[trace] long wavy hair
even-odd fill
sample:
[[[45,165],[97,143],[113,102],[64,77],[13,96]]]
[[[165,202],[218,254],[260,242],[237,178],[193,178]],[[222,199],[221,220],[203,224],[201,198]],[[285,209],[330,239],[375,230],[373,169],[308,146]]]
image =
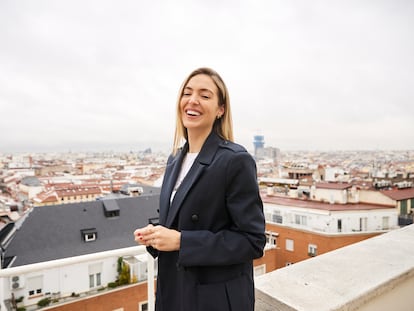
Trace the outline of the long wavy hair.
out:
[[[180,108],[180,102],[185,88],[190,79],[195,76],[201,74],[209,76],[213,81],[217,87],[218,91],[218,105],[224,108],[224,112],[221,118],[215,120],[212,130],[223,139],[230,141],[234,141],[233,134],[233,129],[229,94],[225,83],[217,72],[210,68],[203,67],[192,71],[182,84],[179,91],[176,108],[176,123],[173,146],[173,154],[176,154],[178,150],[184,142],[188,140],[188,133],[182,122],[182,112]]]

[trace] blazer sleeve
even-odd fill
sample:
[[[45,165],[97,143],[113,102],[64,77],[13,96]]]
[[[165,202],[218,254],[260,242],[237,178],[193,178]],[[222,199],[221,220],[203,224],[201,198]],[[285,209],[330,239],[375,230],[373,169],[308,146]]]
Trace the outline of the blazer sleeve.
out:
[[[158,257],[159,253],[159,251],[151,246],[147,246],[146,248],[147,252],[151,254],[151,255],[155,260]]]
[[[263,211],[263,206],[259,191],[257,180],[256,165],[254,160],[248,152],[236,152],[229,162],[227,168],[225,184],[226,190],[225,204],[231,219],[231,224],[228,228],[215,232],[206,230],[186,231],[181,231],[181,241],[178,264],[182,266],[203,266],[226,265],[237,264],[246,262],[262,256],[266,240],[265,235],[265,221]]]

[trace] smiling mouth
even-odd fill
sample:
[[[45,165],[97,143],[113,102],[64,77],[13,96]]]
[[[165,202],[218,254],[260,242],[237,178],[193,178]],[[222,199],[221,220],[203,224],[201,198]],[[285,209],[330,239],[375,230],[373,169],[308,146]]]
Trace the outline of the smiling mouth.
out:
[[[187,115],[192,116],[200,116],[201,114],[201,113],[194,110],[187,110],[185,111]]]

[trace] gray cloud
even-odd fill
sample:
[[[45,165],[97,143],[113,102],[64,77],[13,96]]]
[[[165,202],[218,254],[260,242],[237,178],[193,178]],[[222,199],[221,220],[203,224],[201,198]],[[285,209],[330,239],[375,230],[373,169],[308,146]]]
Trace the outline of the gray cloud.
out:
[[[228,85],[232,100],[236,138],[250,149],[253,134],[259,131],[265,135],[266,144],[285,149],[414,149],[414,84],[411,76],[414,71],[412,30],[414,25],[414,4],[410,1],[271,1],[155,1],[148,3],[137,1],[17,1],[5,0],[0,3],[0,104],[1,111],[0,134],[0,151],[61,148],[65,150],[78,148],[137,149],[143,146],[170,146],[173,133],[176,95],[182,80],[193,69],[200,66],[211,66],[221,73]]]

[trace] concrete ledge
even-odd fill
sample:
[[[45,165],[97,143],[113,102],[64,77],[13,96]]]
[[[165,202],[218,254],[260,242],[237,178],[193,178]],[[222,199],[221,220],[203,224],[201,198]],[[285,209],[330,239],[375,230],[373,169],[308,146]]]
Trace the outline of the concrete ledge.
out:
[[[314,311],[391,310],[412,311],[412,297],[414,293],[414,224],[355,244],[344,247],[339,249],[257,277],[255,281],[256,287],[256,311]]]

